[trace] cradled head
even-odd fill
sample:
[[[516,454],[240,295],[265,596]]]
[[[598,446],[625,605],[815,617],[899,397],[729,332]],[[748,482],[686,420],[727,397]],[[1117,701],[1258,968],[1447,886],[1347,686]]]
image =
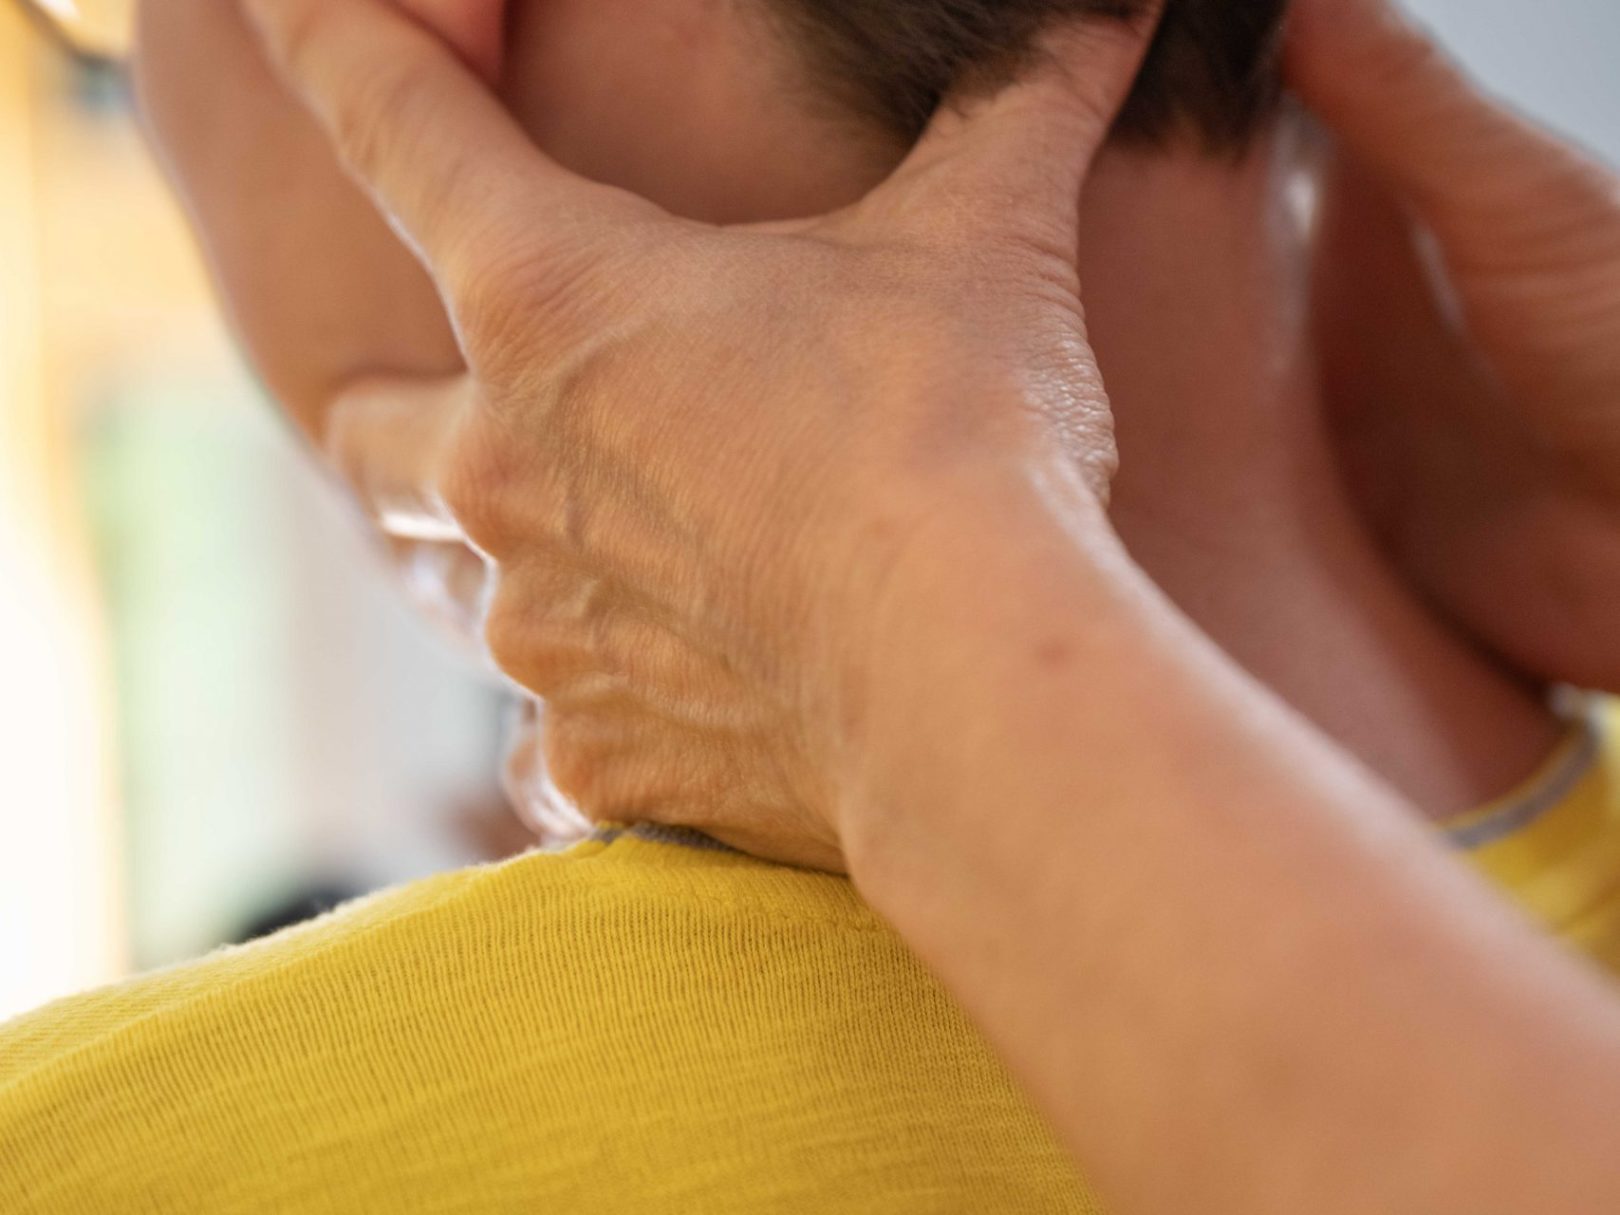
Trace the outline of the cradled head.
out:
[[[1065,19],[1140,20],[1150,0],[397,0],[452,37],[470,61],[504,63],[503,94],[532,136],[557,159],[579,173],[631,190],[687,217],[725,224],[823,213],[854,202],[890,173],[946,95],[957,86],[992,86],[1018,74],[1048,23]],[[1181,154],[1176,160],[1234,158],[1262,128],[1278,94],[1278,34],[1288,0],[1168,0],[1168,8],[1120,127],[1122,139]]]
[[[809,54],[812,77],[838,105],[906,141],[917,137],[947,90],[978,77],[992,81],[1016,72],[1039,30],[1051,20],[1085,16],[1121,20],[1141,19],[1147,0],[754,0],[768,7],[790,40]],[[1168,0],[1162,25],[1118,130],[1123,138],[1160,143],[1189,137],[1214,150],[1239,147],[1274,105],[1278,92],[1277,53],[1281,23],[1289,0]]]
[[[993,84],[1017,72],[1039,32],[1048,22],[1069,18],[1142,20],[1151,0],[745,0],[624,3],[600,0],[598,13],[626,34],[628,26],[680,9],[700,20],[730,15],[763,16],[785,52],[800,60],[811,89],[844,114],[906,144],[915,139],[950,88],[978,78]],[[1165,13],[1138,85],[1119,123],[1121,137],[1155,144],[1186,138],[1218,151],[1240,147],[1273,107],[1277,97],[1279,33],[1289,0],[1165,0]],[[572,0],[394,0],[448,35],[474,64],[491,71],[501,56],[502,28],[531,6],[577,9]]]

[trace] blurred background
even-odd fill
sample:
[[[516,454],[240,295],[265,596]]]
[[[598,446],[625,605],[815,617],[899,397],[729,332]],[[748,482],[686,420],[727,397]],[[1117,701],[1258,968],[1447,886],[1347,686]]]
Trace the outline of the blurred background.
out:
[[[60,27],[0,0],[0,1018],[81,987],[199,953],[314,905],[504,851],[515,843],[494,785],[504,698],[458,662],[395,598],[355,524],[246,377],[218,321],[194,251],[143,147],[122,76],[105,55],[122,45],[127,2],[49,0]],[[1613,0],[1412,0],[1487,79],[1528,108],[1620,163],[1620,4]]]
[[[71,55],[10,0],[0,0],[0,1017],[94,982],[193,955],[306,907],[485,856],[506,846],[480,824],[511,821],[494,786],[503,698],[458,662],[395,598],[354,521],[247,379],[221,327],[189,238],[144,150],[121,73],[92,55]],[[60,7],[70,33],[90,52],[117,46],[126,4]]]

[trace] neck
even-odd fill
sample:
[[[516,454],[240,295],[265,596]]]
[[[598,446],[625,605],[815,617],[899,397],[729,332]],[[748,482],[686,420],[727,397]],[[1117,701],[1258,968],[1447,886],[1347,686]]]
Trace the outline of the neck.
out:
[[[1344,492],[1324,427],[1303,308],[1308,243],[1286,200],[1291,151],[1280,134],[1239,166],[1197,158],[1108,154],[1083,201],[1088,236],[1081,258],[1092,335],[1114,405],[1122,461],[1112,508],[1116,525],[1135,558],[1174,601],[1228,653],[1433,817],[1452,815],[1499,796],[1530,774],[1552,747],[1558,731],[1538,691],[1525,687],[1429,610],[1375,549]]]

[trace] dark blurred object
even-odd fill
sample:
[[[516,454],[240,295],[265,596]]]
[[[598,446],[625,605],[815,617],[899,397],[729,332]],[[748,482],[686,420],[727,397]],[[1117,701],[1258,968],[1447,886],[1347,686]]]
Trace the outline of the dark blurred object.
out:
[[[484,797],[468,800],[454,809],[452,824],[458,836],[478,859],[485,861],[501,861],[520,854],[538,846],[543,842],[520,818],[504,795],[496,790]]]
[[[455,807],[450,820],[457,835],[480,861],[493,862],[508,859],[531,849],[540,842],[515,813],[503,795],[492,791],[488,796],[469,799]],[[369,888],[357,881],[336,878],[315,880],[252,915],[231,938],[229,944],[245,944],[319,917],[369,892]]]
[[[285,899],[269,906],[246,922],[229,944],[245,944],[323,915],[339,906],[365,894],[366,890],[357,883],[334,880],[313,883]]]
[[[508,859],[531,849],[540,842],[515,813],[503,795],[493,791],[487,796],[466,800],[454,808],[450,819],[457,835],[479,861],[490,862]],[[316,879],[253,914],[226,943],[245,944],[316,918],[368,893],[370,888],[359,881],[341,878]]]

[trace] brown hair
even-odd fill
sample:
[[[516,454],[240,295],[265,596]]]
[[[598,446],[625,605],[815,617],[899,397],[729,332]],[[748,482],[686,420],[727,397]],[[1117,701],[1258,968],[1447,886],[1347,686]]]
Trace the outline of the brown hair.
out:
[[[944,95],[958,84],[1006,79],[1025,60],[1035,35],[1049,21],[1070,16],[1126,20],[1140,18],[1147,0],[767,0],[808,53],[818,83],[825,82],[838,103],[908,142],[918,137]],[[1274,104],[1279,90],[1276,62],[1279,31],[1288,0],[1167,0],[1164,19],[1133,95],[1119,121],[1119,136],[1158,143],[1189,135],[1211,149],[1239,149]]]

